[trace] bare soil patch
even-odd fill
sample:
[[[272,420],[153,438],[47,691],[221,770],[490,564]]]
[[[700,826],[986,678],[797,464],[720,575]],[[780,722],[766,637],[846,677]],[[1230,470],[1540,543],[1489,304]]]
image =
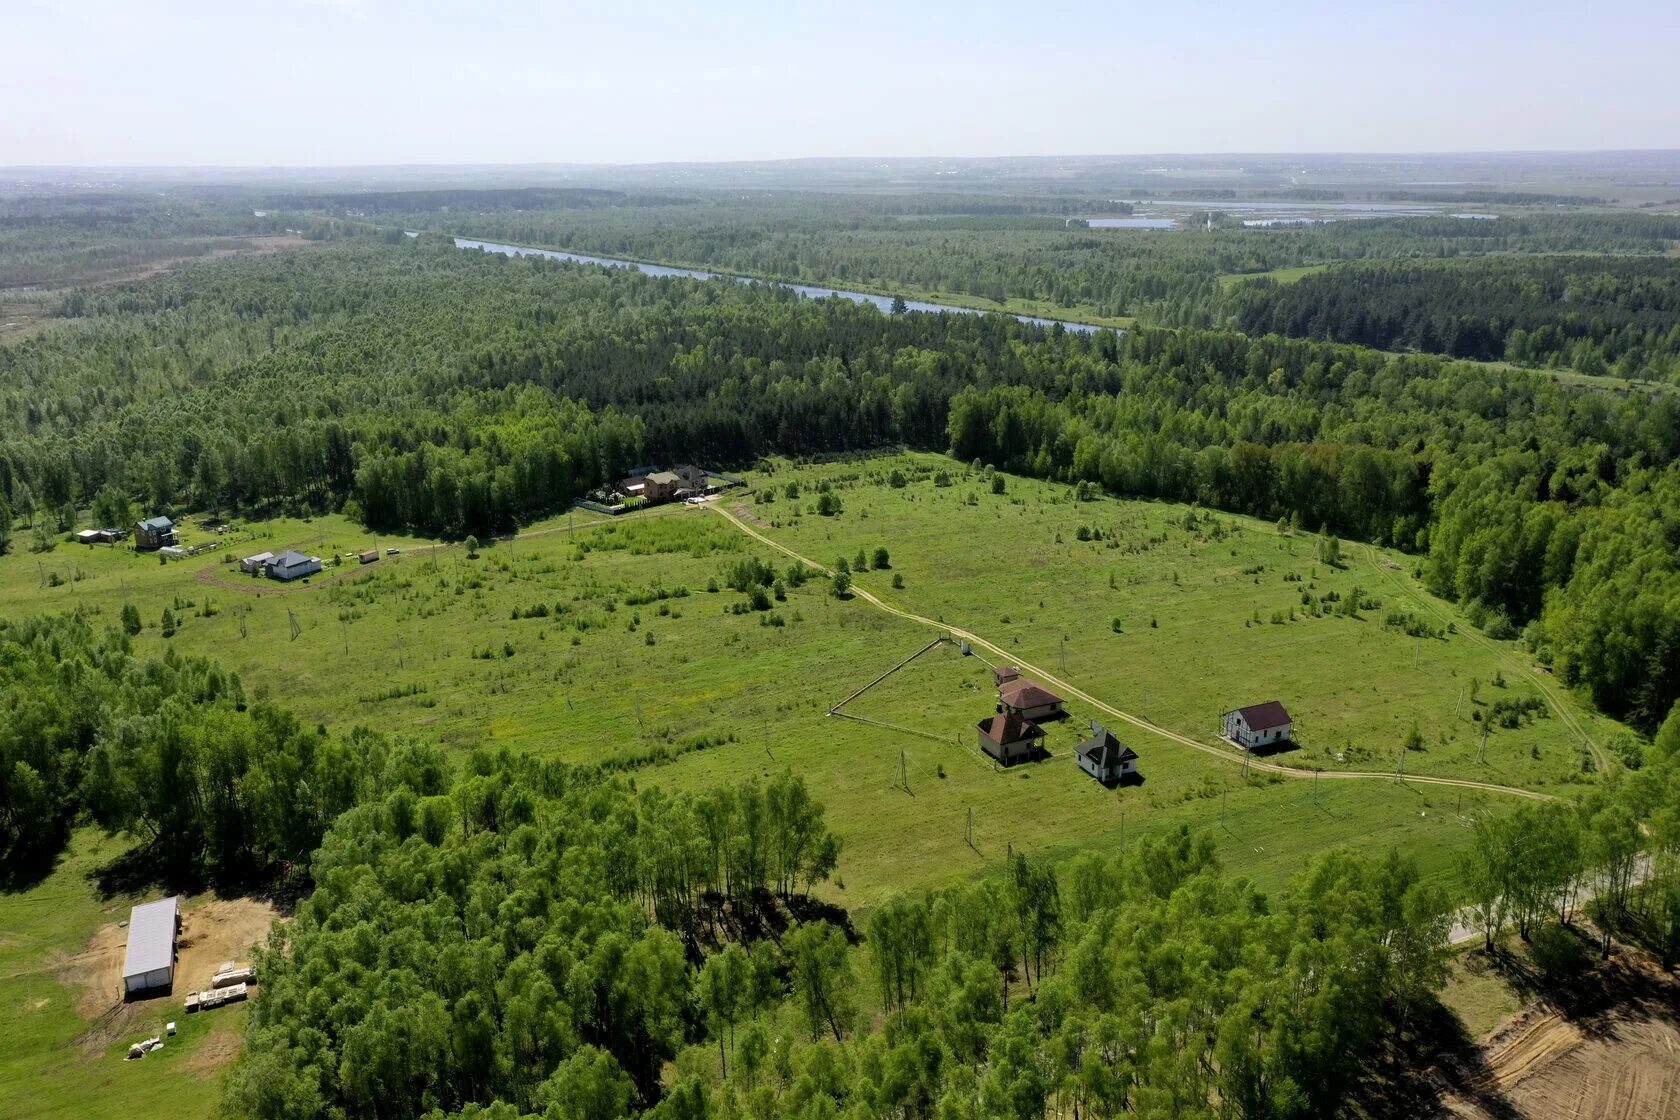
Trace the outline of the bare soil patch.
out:
[[[98,1052],[128,1031],[133,1022],[153,1019],[166,1007],[179,1007],[186,994],[208,986],[213,973],[226,960],[248,961],[252,947],[263,941],[278,912],[266,899],[218,899],[202,896],[184,903],[181,913],[182,930],[177,942],[176,979],[172,990],[125,1002],[123,996],[122,969],[129,931],[114,921],[101,926],[81,951],[65,958],[56,967],[59,977],[78,991],[76,1008],[91,1026],[77,1041],[82,1048]]]
[[[1572,994],[1537,999],[1495,1029],[1479,1046],[1469,1062],[1474,1072],[1442,1097],[1439,1115],[1474,1120],[1569,1117],[1573,1120],[1662,1120],[1680,1117],[1680,983],[1641,951],[1623,949]]]

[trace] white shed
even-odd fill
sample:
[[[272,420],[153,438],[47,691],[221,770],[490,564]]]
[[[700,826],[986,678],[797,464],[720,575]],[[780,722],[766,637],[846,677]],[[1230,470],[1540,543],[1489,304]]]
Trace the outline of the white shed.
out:
[[[129,928],[129,935],[123,971],[125,994],[133,994],[156,988],[167,988],[172,985],[175,960],[175,947],[178,928],[178,896],[132,907]]]

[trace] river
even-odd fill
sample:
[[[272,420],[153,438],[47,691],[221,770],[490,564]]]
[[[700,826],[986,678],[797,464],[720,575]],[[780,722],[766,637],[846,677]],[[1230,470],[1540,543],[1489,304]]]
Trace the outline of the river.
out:
[[[456,248],[475,249],[511,256],[538,256],[600,266],[632,268],[655,277],[686,277],[700,280],[731,279],[743,283],[767,283],[792,290],[805,297],[819,299],[837,296],[858,303],[873,305],[883,311],[891,311],[892,297],[856,291],[776,281],[766,281],[697,269],[684,268],[556,250],[534,248],[460,237],[454,237]],[[1089,334],[1105,328],[1090,324],[1004,312],[990,312],[971,308],[907,299],[905,303],[909,311],[941,313],[982,314],[1007,314],[1019,321],[1047,327],[1059,325],[1070,331]]]

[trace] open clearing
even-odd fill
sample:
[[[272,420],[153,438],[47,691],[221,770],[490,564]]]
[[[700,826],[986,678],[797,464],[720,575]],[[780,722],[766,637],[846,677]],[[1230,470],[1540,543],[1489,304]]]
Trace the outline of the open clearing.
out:
[[[127,919],[131,904],[158,897],[156,890],[132,897],[102,897],[93,876],[127,846],[86,829],[76,834],[54,872],[32,888],[0,895],[0,1073],[0,1114],[8,1118],[78,1118],[126,1114],[191,1118],[216,1116],[223,1070],[239,1050],[250,1008],[244,1003],[188,1017],[182,1004],[186,992],[206,985],[211,972],[226,958],[248,959],[250,946],[264,938],[275,914],[271,906],[257,900],[185,898],[176,982],[172,993],[126,1003],[121,1000],[121,971],[127,931],[116,924]],[[173,1019],[179,1031],[163,1048],[138,1061],[122,1060],[130,1043],[158,1033]]]
[[[896,892],[996,870],[1011,847],[1054,854],[1107,846],[1184,825],[1215,830],[1226,862],[1273,888],[1324,847],[1405,848],[1433,875],[1445,876],[1476,812],[1506,807],[1509,795],[1372,778],[1319,783],[1241,768],[1215,738],[1221,711],[1277,697],[1296,717],[1301,745],[1268,761],[1300,768],[1428,775],[1566,794],[1590,786],[1577,725],[1602,738],[1610,726],[1581,715],[1508,643],[1489,643],[1411,580],[1408,559],[1347,546],[1345,568],[1316,563],[1313,538],[1176,504],[1072,500],[1070,487],[1010,477],[998,496],[966,468],[936,455],[903,455],[806,467],[774,463],[720,503],[750,523],[738,527],[713,510],[672,505],[611,521],[580,513],[542,523],[469,557],[464,546],[373,535],[337,517],[264,522],[223,536],[221,550],[170,564],[125,549],[68,545],[0,558],[0,594],[21,611],[84,610],[97,625],[116,625],[124,601],[136,604],[145,624],[137,648],[209,655],[240,674],[251,697],[277,700],[307,721],[416,734],[458,749],[507,747],[584,764],[608,764],[679,790],[795,769],[819,791],[846,846],[831,900],[862,911]],[[984,637],[1104,705],[1143,717],[1151,726],[1123,725],[1077,695],[1051,731],[1046,763],[999,771],[975,749],[975,723],[994,707],[988,665],[944,644],[845,707],[852,720],[828,715],[835,703],[939,635],[939,629],[886,612],[859,595],[836,601],[824,579],[793,586],[782,545],[823,564],[888,545],[892,570],[860,572],[857,585],[887,603]],[[293,545],[329,558],[376,545],[402,551],[364,568],[352,562],[290,588],[237,573],[239,555]],[[1071,749],[1101,719],[1141,754],[1142,785],[1105,791],[1076,770]],[[763,611],[727,586],[729,567],[750,557],[769,562],[790,586]],[[1481,716],[1497,699],[1552,695],[1559,706],[1481,739]],[[1382,603],[1353,618],[1313,614],[1300,597],[1351,594],[1355,586]],[[845,503],[835,518],[808,512],[825,480]],[[1437,634],[1415,638],[1384,621],[1393,612]],[[1400,741],[1415,719],[1426,749],[1402,752]],[[164,640],[159,620],[167,607],[179,630]]]

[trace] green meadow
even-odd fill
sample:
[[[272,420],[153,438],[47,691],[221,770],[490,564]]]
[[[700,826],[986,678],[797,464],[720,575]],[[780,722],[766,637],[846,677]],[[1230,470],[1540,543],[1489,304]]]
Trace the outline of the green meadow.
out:
[[[619,771],[678,791],[793,770],[806,776],[844,844],[839,875],[821,891],[858,917],[895,893],[998,872],[1013,849],[1060,857],[1088,847],[1107,850],[1182,826],[1212,831],[1229,866],[1267,888],[1280,888],[1313,853],[1338,845],[1409,851],[1428,875],[1449,883],[1476,814],[1504,810],[1508,795],[1376,778],[1319,782],[1251,771],[1131,724],[1114,728],[1141,756],[1142,783],[1104,790],[1076,768],[1073,752],[1096,713],[1070,702],[1068,718],[1048,724],[1048,760],[1004,771],[977,749],[975,723],[993,710],[991,666],[930,626],[887,613],[858,596],[837,600],[827,577],[795,578],[796,563],[710,509],[673,505],[616,520],[582,514],[554,519],[482,547],[373,536],[339,517],[271,521],[214,534],[187,523],[186,544],[221,542],[215,550],[172,563],[126,549],[68,544],[0,557],[0,599],[12,613],[79,611],[117,627],[125,603],[141,613],[140,650],[207,653],[241,675],[249,696],[280,702],[308,720],[423,737],[457,749],[506,748]],[[825,566],[867,555],[856,582],[892,605],[980,635],[1111,705],[1203,742],[1215,742],[1223,710],[1280,698],[1296,717],[1300,745],[1275,759],[1299,767],[1441,775],[1568,794],[1594,782],[1574,720],[1600,743],[1617,728],[1571,708],[1569,721],[1545,704],[1572,703],[1509,643],[1489,642],[1412,578],[1412,559],[1343,542],[1340,567],[1320,560],[1316,536],[1182,506],[1101,499],[1078,502],[1069,486],[1005,477],[1001,495],[981,473],[936,455],[897,455],[815,465],[768,463],[722,503],[770,539]],[[219,1064],[192,1064],[206,1032],[243,1022],[243,1011],[181,1019],[185,1033],[154,1061],[120,1062],[131,1031],[109,1038],[80,1013],[67,961],[130,900],[99,894],[92,875],[126,846],[84,829],[52,875],[31,890],[0,896],[0,966],[9,1003],[0,1081],[27,1086],[23,1117],[79,1115],[116,1094],[148,1113],[194,1116],[213,1112]],[[289,546],[324,556],[330,567],[304,584],[282,585],[238,573],[240,556]],[[781,579],[758,605],[729,585],[731,567],[749,559],[771,563]],[[1498,702],[1525,697],[1541,708],[1482,737]],[[1360,590],[1358,613],[1318,612],[1301,600],[1344,602]],[[825,484],[842,508],[829,517],[814,511]],[[363,567],[353,553],[372,546],[382,558]],[[891,568],[873,569],[873,551],[885,547]],[[1402,745],[1415,723],[1421,750]]]

